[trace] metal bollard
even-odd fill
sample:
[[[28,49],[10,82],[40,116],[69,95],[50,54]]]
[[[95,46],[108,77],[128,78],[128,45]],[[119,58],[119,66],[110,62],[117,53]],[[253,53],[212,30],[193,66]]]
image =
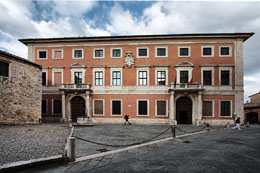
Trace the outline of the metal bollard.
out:
[[[176,128],[173,124],[173,126],[171,126],[172,138],[176,138]]]
[[[75,161],[75,138],[73,137],[68,137],[67,139],[68,143],[67,141],[68,144],[67,149],[67,153],[68,161],[71,162]]]

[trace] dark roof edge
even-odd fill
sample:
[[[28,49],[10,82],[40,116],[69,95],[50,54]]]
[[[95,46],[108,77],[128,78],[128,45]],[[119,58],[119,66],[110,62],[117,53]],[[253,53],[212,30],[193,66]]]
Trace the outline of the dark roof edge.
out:
[[[2,55],[6,57],[15,59],[16,60],[21,61],[25,63],[29,64],[36,67],[40,69],[42,69],[42,66],[32,62],[23,58],[7,52],[0,50],[0,55]]]
[[[206,37],[204,38],[209,38],[209,36],[213,36],[217,38],[243,38],[243,41],[245,41],[256,33],[253,32],[250,32],[246,33],[200,33],[180,34],[168,34],[148,35],[139,35],[111,36],[105,36],[77,37],[71,37],[51,38],[32,38],[20,39],[18,40],[26,45],[29,43],[39,43],[46,42],[71,41],[102,41],[121,40],[146,40],[159,38],[162,39],[186,38],[196,37],[199,38]]]

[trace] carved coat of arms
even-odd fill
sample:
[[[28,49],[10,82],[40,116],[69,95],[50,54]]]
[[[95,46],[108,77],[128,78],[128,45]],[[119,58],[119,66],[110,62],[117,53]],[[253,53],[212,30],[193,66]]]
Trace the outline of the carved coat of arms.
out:
[[[126,65],[130,68],[134,63],[134,58],[132,54],[132,52],[128,51],[126,52],[125,61],[125,65]]]

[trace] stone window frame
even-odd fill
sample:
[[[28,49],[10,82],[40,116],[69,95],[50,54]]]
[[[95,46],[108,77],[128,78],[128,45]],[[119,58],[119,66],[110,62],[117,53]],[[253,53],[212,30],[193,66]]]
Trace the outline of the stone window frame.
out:
[[[136,58],[149,58],[149,47],[136,47]],[[139,49],[147,49],[147,56],[140,56],[139,53]]]
[[[177,67],[175,68],[177,73],[176,72],[177,76],[177,84],[181,84],[180,77],[180,71],[188,71],[188,82],[190,82],[192,78],[192,75],[193,67]]]
[[[105,116],[105,99],[97,99],[93,99],[93,116]],[[99,100],[100,101],[101,100],[103,103],[103,114],[95,114],[95,100]]]
[[[52,49],[52,59],[56,60],[63,59],[64,59],[64,50],[62,49]],[[62,57],[60,58],[55,58],[55,51],[61,51],[61,53]]]
[[[48,69],[41,69],[43,70],[41,71],[46,73],[46,83],[45,87],[48,86]]]
[[[46,49],[38,49],[37,52],[37,60],[47,60],[48,58],[48,50]],[[43,51],[47,52],[46,53],[46,58],[39,58],[40,53],[39,55],[39,53]]]
[[[121,99],[110,99],[110,115],[113,116],[118,116],[116,117],[120,116],[123,116],[123,100]],[[113,114],[113,106],[112,102],[115,101],[120,101],[121,110],[121,114]]]
[[[72,59],[84,59],[84,49],[82,48],[73,48],[72,51]],[[77,50],[81,50],[82,52],[82,57],[75,57],[75,51]]]
[[[104,59],[105,57],[105,48],[94,48],[93,51],[93,58],[96,59]],[[97,50],[102,50],[103,52],[103,56],[101,57],[96,57],[95,54],[96,49]]]
[[[212,103],[212,115],[210,116],[203,116],[203,107],[202,109],[202,117],[215,117],[215,105],[214,107],[215,103],[215,100],[207,99],[203,100],[202,101],[202,106],[203,106],[203,102],[206,101],[211,101]]]
[[[124,48],[118,47],[113,47],[115,48],[111,48],[110,51],[111,58],[115,59],[119,59],[122,58],[123,51],[122,53],[123,49]],[[115,49],[120,49],[120,57],[114,57],[113,54],[113,50]]]
[[[201,46],[201,57],[214,57],[214,46]],[[202,54],[204,53],[203,49],[206,48],[211,48],[211,55],[206,55]]]
[[[205,87],[211,87],[215,85],[215,81],[214,83],[215,79],[215,70],[214,69],[216,68],[212,67],[201,67],[201,84]],[[211,71],[212,75],[211,81],[211,85],[204,85],[203,80],[204,82],[203,78],[204,80],[204,76],[203,72],[205,71]]]
[[[232,57],[232,46],[230,45],[220,45],[219,48],[219,57]],[[224,47],[228,47],[229,49],[229,55],[221,55],[221,48],[223,48]]]
[[[155,67],[155,85],[158,86],[167,86],[168,84],[168,67]],[[158,85],[157,80],[158,77],[157,74],[158,71],[165,71],[165,85]]]
[[[136,109],[137,107],[137,111],[136,115],[140,117],[149,117],[149,99],[137,99],[136,104],[137,104]],[[147,103],[147,115],[139,115],[139,101],[146,101]]]
[[[139,87],[148,87],[149,85],[149,67],[137,67],[136,70],[137,68],[136,79],[136,85]],[[139,72],[141,71],[146,71],[147,73],[147,85],[139,85]]]
[[[71,74],[71,84],[75,84],[75,79],[74,72],[81,72],[82,74],[82,84],[85,84],[85,73],[86,69],[84,68],[72,68],[71,70],[70,68]]]
[[[52,115],[62,115],[62,99],[52,99]],[[61,113],[54,113],[54,101],[56,100],[60,100],[61,102]]]
[[[191,57],[191,46],[178,46],[178,57],[181,58],[187,58]],[[180,55],[180,49],[183,48],[188,48],[188,55]]]
[[[219,100],[219,117],[224,118],[231,118],[232,116],[232,100]],[[230,103],[230,116],[221,116],[221,102],[223,101],[229,101]]]
[[[46,101],[46,113],[44,114],[44,112],[43,114],[41,110],[41,114],[43,115],[48,115],[48,99],[41,99]]]
[[[158,58],[167,58],[168,56],[168,46],[156,46],[155,49],[155,57]],[[165,48],[165,53],[166,51],[165,56],[159,56],[157,53],[157,49],[160,48]]]
[[[103,87],[104,89],[105,85],[105,67],[93,67],[93,75],[92,73],[93,77],[93,87],[99,87],[99,88]],[[96,77],[95,79],[95,72],[99,72],[97,71],[102,71],[103,73],[103,85],[94,85],[96,84],[95,81]]]
[[[219,67],[219,86],[223,89],[232,89],[232,67]],[[221,71],[229,71],[229,85],[221,85]]]
[[[111,73],[110,78],[110,85],[114,87],[118,87],[123,86],[123,78],[122,80],[123,74],[122,75],[123,72],[122,67],[113,67],[115,68],[110,68],[110,75]],[[120,85],[113,85],[113,72],[115,71],[119,71],[120,72],[120,76],[121,82],[120,80]]]
[[[61,72],[61,84],[65,83],[64,82],[64,81],[63,77],[64,79],[63,73],[63,69],[52,69],[52,86],[56,86],[53,84],[55,84],[54,81],[54,73],[57,72]]]
[[[158,117],[168,117],[168,110],[169,112],[168,107],[168,100],[166,99],[156,99],[155,102],[155,116]],[[157,102],[159,101],[166,101],[166,115],[158,115],[157,112],[158,114],[157,109]]]
[[[8,64],[8,76],[4,76],[0,75],[1,78],[10,79],[11,79],[11,71],[12,67],[11,69],[12,63],[11,62],[0,59],[0,61]]]

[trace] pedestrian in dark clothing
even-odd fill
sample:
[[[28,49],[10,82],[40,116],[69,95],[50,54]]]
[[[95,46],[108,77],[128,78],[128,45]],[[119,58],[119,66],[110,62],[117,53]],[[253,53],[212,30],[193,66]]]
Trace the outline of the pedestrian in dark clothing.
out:
[[[130,126],[132,124],[128,121],[129,119],[129,115],[125,115],[124,120],[125,118],[124,126],[127,122]]]
[[[237,130],[241,130],[240,127],[240,117],[238,117],[235,122],[236,124],[235,128],[234,126],[233,129],[233,130],[237,128],[239,129]]]

